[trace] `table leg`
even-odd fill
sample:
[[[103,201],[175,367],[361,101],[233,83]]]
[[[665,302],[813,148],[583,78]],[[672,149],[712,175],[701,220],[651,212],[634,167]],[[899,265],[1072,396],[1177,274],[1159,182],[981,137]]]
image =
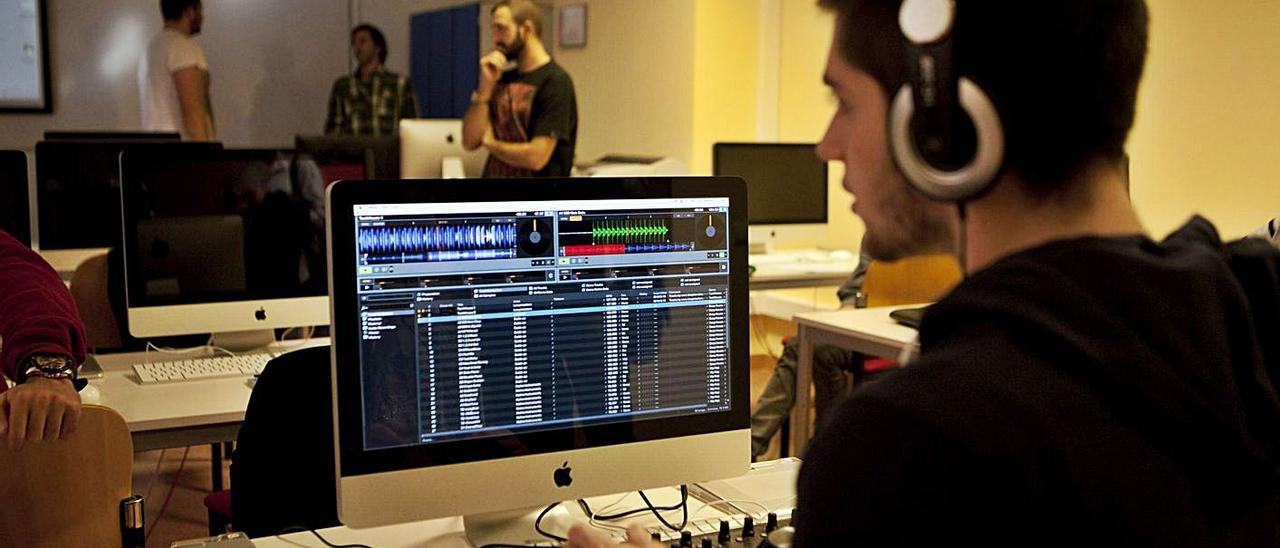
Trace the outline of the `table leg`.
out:
[[[810,436],[810,412],[811,402],[810,393],[812,386],[813,350],[814,342],[808,328],[803,324],[798,327],[797,338],[799,355],[796,374],[796,395],[790,417],[790,436],[789,449],[793,456],[802,457]]]
[[[223,487],[222,466],[222,445],[219,443],[214,443],[210,446],[212,466],[212,492],[222,491]]]

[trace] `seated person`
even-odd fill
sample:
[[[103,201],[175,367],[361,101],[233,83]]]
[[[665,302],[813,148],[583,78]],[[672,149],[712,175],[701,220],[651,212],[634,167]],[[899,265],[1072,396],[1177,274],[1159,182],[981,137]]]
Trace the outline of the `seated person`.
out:
[[[921,352],[913,364],[854,393],[834,410],[807,450],[797,485],[794,547],[978,544],[985,546],[1276,546],[1280,535],[1280,345],[1280,251],[1254,238],[1224,244],[1212,224],[1197,216],[1160,243],[1148,237],[1129,201],[1122,172],[1125,139],[1133,122],[1147,42],[1148,14],[1143,0],[958,1],[922,3],[892,0],[821,0],[837,17],[825,78],[840,102],[820,149],[822,157],[846,163],[844,186],[858,198],[854,207],[866,224],[867,252],[879,260],[875,245],[913,233],[934,214],[923,195],[944,195],[891,144],[888,126],[892,98],[912,78],[907,36],[947,43],[958,74],[976,82],[999,118],[989,128],[1003,131],[998,167],[949,199],[965,243],[957,249],[969,277],[925,314],[920,330]],[[599,534],[580,524],[570,532],[569,546],[608,546]]]
[[[770,441],[788,417],[795,403],[796,391],[796,370],[799,359],[798,342],[795,337],[785,339],[782,353],[764,390],[757,400],[751,415],[752,459],[757,459],[767,450]],[[861,354],[828,345],[819,345],[814,348],[813,366],[814,402],[816,421],[819,425],[832,404],[848,390],[848,381],[845,373],[863,358]],[[850,278],[843,283],[837,292],[843,308],[865,307],[865,299],[861,299],[861,288],[870,260],[864,253]]]
[[[21,450],[26,443],[60,439],[75,431],[81,411],[81,402],[77,391],[84,383],[76,377],[76,368],[85,358],[85,333],[72,296],[58,275],[41,257],[6,233],[0,231],[0,313],[0,376],[6,382],[0,382],[0,432],[13,450]]]

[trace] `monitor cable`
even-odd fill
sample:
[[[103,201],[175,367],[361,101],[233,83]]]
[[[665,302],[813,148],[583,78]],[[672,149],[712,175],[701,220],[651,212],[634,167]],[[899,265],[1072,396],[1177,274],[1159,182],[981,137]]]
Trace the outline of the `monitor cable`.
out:
[[[681,495],[681,502],[675,505],[660,507],[655,506],[643,491],[637,491],[647,507],[606,515],[598,515],[593,512],[585,499],[578,499],[578,503],[589,518],[594,521],[614,521],[646,512],[651,512],[666,527],[676,532],[683,531],[688,523],[688,485],[683,483],[680,487]],[[679,527],[672,524],[663,517],[660,512],[682,510],[682,521]]]
[[[301,532],[309,532],[322,542],[326,547],[333,548],[372,548],[371,546],[360,544],[347,544],[341,545],[333,544],[322,536],[315,529],[297,526],[291,526],[280,531],[274,536],[279,536],[292,533]]]

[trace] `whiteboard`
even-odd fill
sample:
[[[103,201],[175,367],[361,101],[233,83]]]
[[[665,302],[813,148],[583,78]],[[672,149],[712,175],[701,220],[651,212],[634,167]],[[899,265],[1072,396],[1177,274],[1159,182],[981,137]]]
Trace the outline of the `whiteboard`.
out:
[[[0,0],[0,111],[25,111],[48,112],[51,107],[49,95],[47,42],[45,38],[46,17],[44,0]]]

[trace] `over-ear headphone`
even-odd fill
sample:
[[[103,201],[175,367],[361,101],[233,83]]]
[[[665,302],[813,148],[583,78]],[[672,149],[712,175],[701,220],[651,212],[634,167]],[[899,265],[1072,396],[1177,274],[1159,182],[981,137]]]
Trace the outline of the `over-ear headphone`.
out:
[[[986,190],[997,174],[1003,162],[1004,138],[999,116],[987,95],[971,80],[958,74],[954,60],[952,32],[956,16],[955,0],[904,0],[899,13],[899,25],[906,42],[909,79],[898,91],[891,104],[888,120],[889,146],[894,159],[907,180],[925,195],[938,200],[958,202],[974,197]]]

